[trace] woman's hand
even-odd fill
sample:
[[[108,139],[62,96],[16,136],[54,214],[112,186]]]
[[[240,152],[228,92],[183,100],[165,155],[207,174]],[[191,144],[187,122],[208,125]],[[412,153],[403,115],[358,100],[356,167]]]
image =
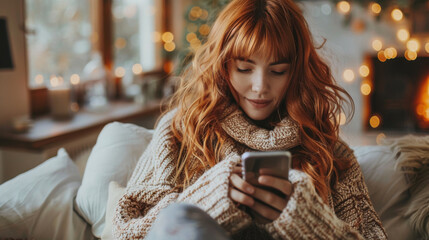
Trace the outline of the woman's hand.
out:
[[[264,170],[261,169],[259,178],[258,179],[258,183],[262,185],[276,189],[286,196],[282,197],[268,190],[253,186],[245,181],[241,177],[241,167],[238,166],[233,169],[233,172],[230,177],[230,188],[229,193],[232,200],[240,204],[247,206],[253,210],[254,216],[257,221],[263,223],[272,221],[278,218],[287,204],[288,198],[292,191],[292,186],[290,182],[280,178],[267,175],[264,175]]]

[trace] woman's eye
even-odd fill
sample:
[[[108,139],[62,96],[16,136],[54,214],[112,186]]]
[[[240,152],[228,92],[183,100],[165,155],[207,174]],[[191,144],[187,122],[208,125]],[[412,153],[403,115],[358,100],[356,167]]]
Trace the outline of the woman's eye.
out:
[[[273,74],[278,75],[282,75],[286,74],[286,71],[272,71]]]
[[[245,69],[237,68],[237,71],[242,73],[246,73],[252,71],[249,69]]]

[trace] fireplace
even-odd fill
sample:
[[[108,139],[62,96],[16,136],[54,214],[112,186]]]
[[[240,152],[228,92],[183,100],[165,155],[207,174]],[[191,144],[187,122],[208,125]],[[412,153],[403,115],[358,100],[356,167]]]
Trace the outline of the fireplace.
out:
[[[399,57],[382,62],[378,60],[377,56],[367,58],[372,70],[370,77],[370,82],[372,86],[372,90],[365,105],[364,118],[367,130],[402,132],[429,132],[429,57],[419,57],[413,61],[409,61],[403,57]]]

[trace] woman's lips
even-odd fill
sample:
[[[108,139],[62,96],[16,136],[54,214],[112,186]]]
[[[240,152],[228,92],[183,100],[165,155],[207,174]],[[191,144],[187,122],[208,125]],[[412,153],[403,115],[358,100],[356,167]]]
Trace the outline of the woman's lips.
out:
[[[257,99],[250,99],[246,98],[249,102],[252,105],[256,108],[263,108],[269,105],[272,101],[273,100]]]

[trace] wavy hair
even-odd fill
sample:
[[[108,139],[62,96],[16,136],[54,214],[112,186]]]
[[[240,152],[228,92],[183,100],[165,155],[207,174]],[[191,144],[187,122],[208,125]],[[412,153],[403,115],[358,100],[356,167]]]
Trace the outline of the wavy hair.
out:
[[[227,62],[235,58],[247,59],[254,53],[261,50],[269,56],[273,56],[276,61],[288,59],[291,65],[289,77],[284,99],[278,110],[284,115],[288,115],[300,125],[301,145],[293,149],[294,159],[293,167],[307,173],[311,178],[319,195],[327,202],[331,187],[338,179],[339,173],[351,164],[334,156],[334,147],[338,140],[339,130],[338,114],[343,111],[343,102],[350,103],[352,116],[354,109],[353,100],[345,90],[338,86],[332,76],[330,69],[318,55],[306,22],[298,6],[290,0],[232,0],[218,16],[205,43],[196,52],[191,64],[184,72],[178,89],[173,96],[168,109],[178,108],[171,126],[174,137],[180,145],[179,158],[176,164],[176,180],[181,181],[183,187],[187,186],[192,178],[202,171],[214,166],[221,159],[223,146],[227,138],[226,134],[220,126],[220,117],[224,109],[225,103],[234,102],[234,92],[229,81]]]

